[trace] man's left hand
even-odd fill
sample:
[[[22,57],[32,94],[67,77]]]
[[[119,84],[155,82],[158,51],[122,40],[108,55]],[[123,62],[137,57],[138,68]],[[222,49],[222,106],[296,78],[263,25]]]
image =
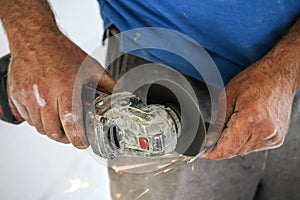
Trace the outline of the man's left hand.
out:
[[[274,63],[269,59],[262,59],[259,62],[248,68],[238,75],[229,83],[220,97],[220,105],[224,107],[226,103],[226,113],[219,113],[219,119],[222,125],[222,132],[221,136],[213,150],[204,157],[207,159],[216,160],[230,158],[239,155],[244,155],[251,152],[269,149],[278,147],[283,144],[284,139],[288,129],[291,110],[294,95],[292,85],[287,82],[283,77],[281,73],[265,73],[263,69],[270,69]]]

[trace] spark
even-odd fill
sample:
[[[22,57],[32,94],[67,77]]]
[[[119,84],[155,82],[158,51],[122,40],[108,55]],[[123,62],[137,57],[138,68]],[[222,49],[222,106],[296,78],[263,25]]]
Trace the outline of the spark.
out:
[[[157,176],[158,175],[166,172],[172,170],[170,169],[174,169],[174,167],[170,167],[170,168],[163,170],[161,170],[154,174],[153,176]],[[164,164],[166,165],[161,165],[156,168],[158,169],[162,169],[170,165],[171,164]]]
[[[135,192],[135,189],[130,189],[129,192],[131,193]]]
[[[143,163],[130,165],[118,166],[112,166],[112,169],[117,173],[119,173],[121,171],[129,170],[131,169],[143,167],[150,166],[158,163],[161,161],[157,161],[155,162]]]
[[[84,189],[88,187],[89,187],[89,183],[85,182],[83,182],[78,178],[74,179],[69,180],[70,185],[69,188],[64,191],[66,193],[72,193],[80,189]]]
[[[112,166],[112,169],[117,173],[119,173],[120,172],[118,167],[116,166]]]
[[[164,170],[159,171],[152,176],[156,176],[160,174],[165,173],[174,169],[174,167],[170,167]]]
[[[149,188],[147,189],[143,192],[136,198],[134,199],[137,200],[148,192],[149,192],[150,189]]]
[[[158,172],[153,175],[154,176],[156,176],[163,173],[163,170],[162,170]]]
[[[175,154],[174,154],[166,154],[160,157],[165,158],[174,158],[179,156]]]
[[[192,170],[194,173],[195,166],[193,162],[192,166]]]
[[[169,163],[167,164],[157,166],[157,169],[161,169],[166,167],[170,165]]]
[[[203,150],[199,152],[196,156],[192,157],[186,157],[188,161],[188,163],[192,163],[193,162],[197,159],[201,157],[201,155],[207,151],[207,149],[203,149]]]
[[[199,157],[197,156],[193,157],[188,157],[183,160],[184,162],[185,160],[188,164],[193,162]]]
[[[174,169],[175,168],[171,167],[166,169],[162,172],[166,173]]]
[[[122,193],[116,193],[115,197],[118,199],[120,199],[122,195]]]

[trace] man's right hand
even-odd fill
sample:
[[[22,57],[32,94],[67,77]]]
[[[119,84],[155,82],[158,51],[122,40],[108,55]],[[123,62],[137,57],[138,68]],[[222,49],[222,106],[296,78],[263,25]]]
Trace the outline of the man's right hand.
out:
[[[99,79],[99,85],[108,91],[112,92],[115,82],[96,61],[89,57],[81,50],[70,42],[68,39],[63,36],[48,38],[47,44],[39,43],[36,44],[36,49],[29,51],[25,51],[19,55],[12,54],[11,63],[8,76],[8,85],[10,98],[23,118],[30,124],[36,127],[37,131],[48,136],[52,139],[65,143],[70,143],[79,148],[83,148],[87,146],[82,121],[82,111],[81,92],[82,86],[90,83],[97,85]]]
[[[112,93],[115,82],[105,70],[95,60],[90,57],[61,33],[56,26],[54,18],[46,1],[42,0],[30,0],[32,1],[19,0],[6,2],[0,0],[0,15],[8,36],[12,58],[8,74],[8,86],[10,99],[25,120],[30,124],[36,127],[37,131],[57,141],[65,143],[70,143],[79,148],[86,148],[88,144],[83,126],[82,115],[83,117],[81,96],[82,86],[88,84],[99,86]],[[10,13],[4,9],[10,10]]]

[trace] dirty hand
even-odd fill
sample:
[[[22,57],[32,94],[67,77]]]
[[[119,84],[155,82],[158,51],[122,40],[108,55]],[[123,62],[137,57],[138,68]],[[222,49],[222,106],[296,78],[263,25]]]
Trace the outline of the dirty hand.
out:
[[[41,33],[41,38],[36,41],[29,44],[16,53],[12,51],[11,63],[9,68],[8,81],[8,85],[10,98],[23,118],[37,129],[37,131],[48,136],[50,138],[60,142],[67,143],[71,142],[75,146],[79,148],[84,148],[88,146],[82,120],[82,105],[81,96],[82,86],[88,84],[98,85],[108,91],[112,91],[115,83],[114,81],[97,62],[85,53],[64,36],[62,34],[56,35]]]
[[[83,117],[81,95],[83,85],[90,84],[104,88],[108,91],[112,91],[115,82],[95,60],[90,57],[66,37],[61,32],[56,23],[55,18],[49,5],[47,0],[26,0],[10,1],[0,0],[0,17],[8,37],[11,54],[11,61],[8,74],[8,91],[11,100],[23,118],[40,132],[57,141],[65,143],[70,143],[79,148],[83,148],[87,147],[88,143],[85,136],[82,119]]]
[[[274,148],[278,147],[283,144],[284,139],[288,129],[289,121],[294,94],[294,89],[291,83],[289,83],[282,73],[266,73],[263,69],[268,69],[277,64],[268,59],[263,59],[247,69],[235,77],[227,86],[221,95],[219,100],[220,106],[226,105],[226,111],[223,113],[219,113],[218,122],[220,131],[222,134],[213,150],[204,157],[208,159],[216,160],[234,157],[234,156],[247,154],[251,152]],[[223,108],[220,107],[220,110],[224,110]]]
[[[219,115],[215,125],[215,134],[213,130],[207,140],[210,144],[218,133],[222,133],[215,147],[203,157],[206,159],[215,160],[230,158],[239,155],[244,155],[251,152],[274,148],[278,147],[283,144],[288,128],[292,105],[294,96],[300,89],[300,19],[299,18],[288,33],[280,40],[276,46],[259,61],[248,68],[238,75],[229,83],[220,97],[219,102]]]

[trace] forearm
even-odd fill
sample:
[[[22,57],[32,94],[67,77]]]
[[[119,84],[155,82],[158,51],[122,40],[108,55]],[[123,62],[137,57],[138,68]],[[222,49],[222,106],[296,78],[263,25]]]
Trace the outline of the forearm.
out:
[[[259,69],[263,71],[262,72],[270,75],[270,78],[274,78],[278,80],[278,82],[282,82],[282,84],[289,84],[292,88],[292,92],[295,93],[300,90],[300,18],[298,20],[283,39],[266,55],[263,60],[269,61],[272,66],[268,66],[265,68]]]
[[[35,48],[35,46],[43,42],[45,45],[45,41],[50,37],[55,37],[61,34],[56,24],[55,19],[49,6],[47,0],[10,0],[8,1],[4,0],[0,0],[0,17],[7,34],[10,46],[11,52],[16,54],[20,51],[29,50]]]

